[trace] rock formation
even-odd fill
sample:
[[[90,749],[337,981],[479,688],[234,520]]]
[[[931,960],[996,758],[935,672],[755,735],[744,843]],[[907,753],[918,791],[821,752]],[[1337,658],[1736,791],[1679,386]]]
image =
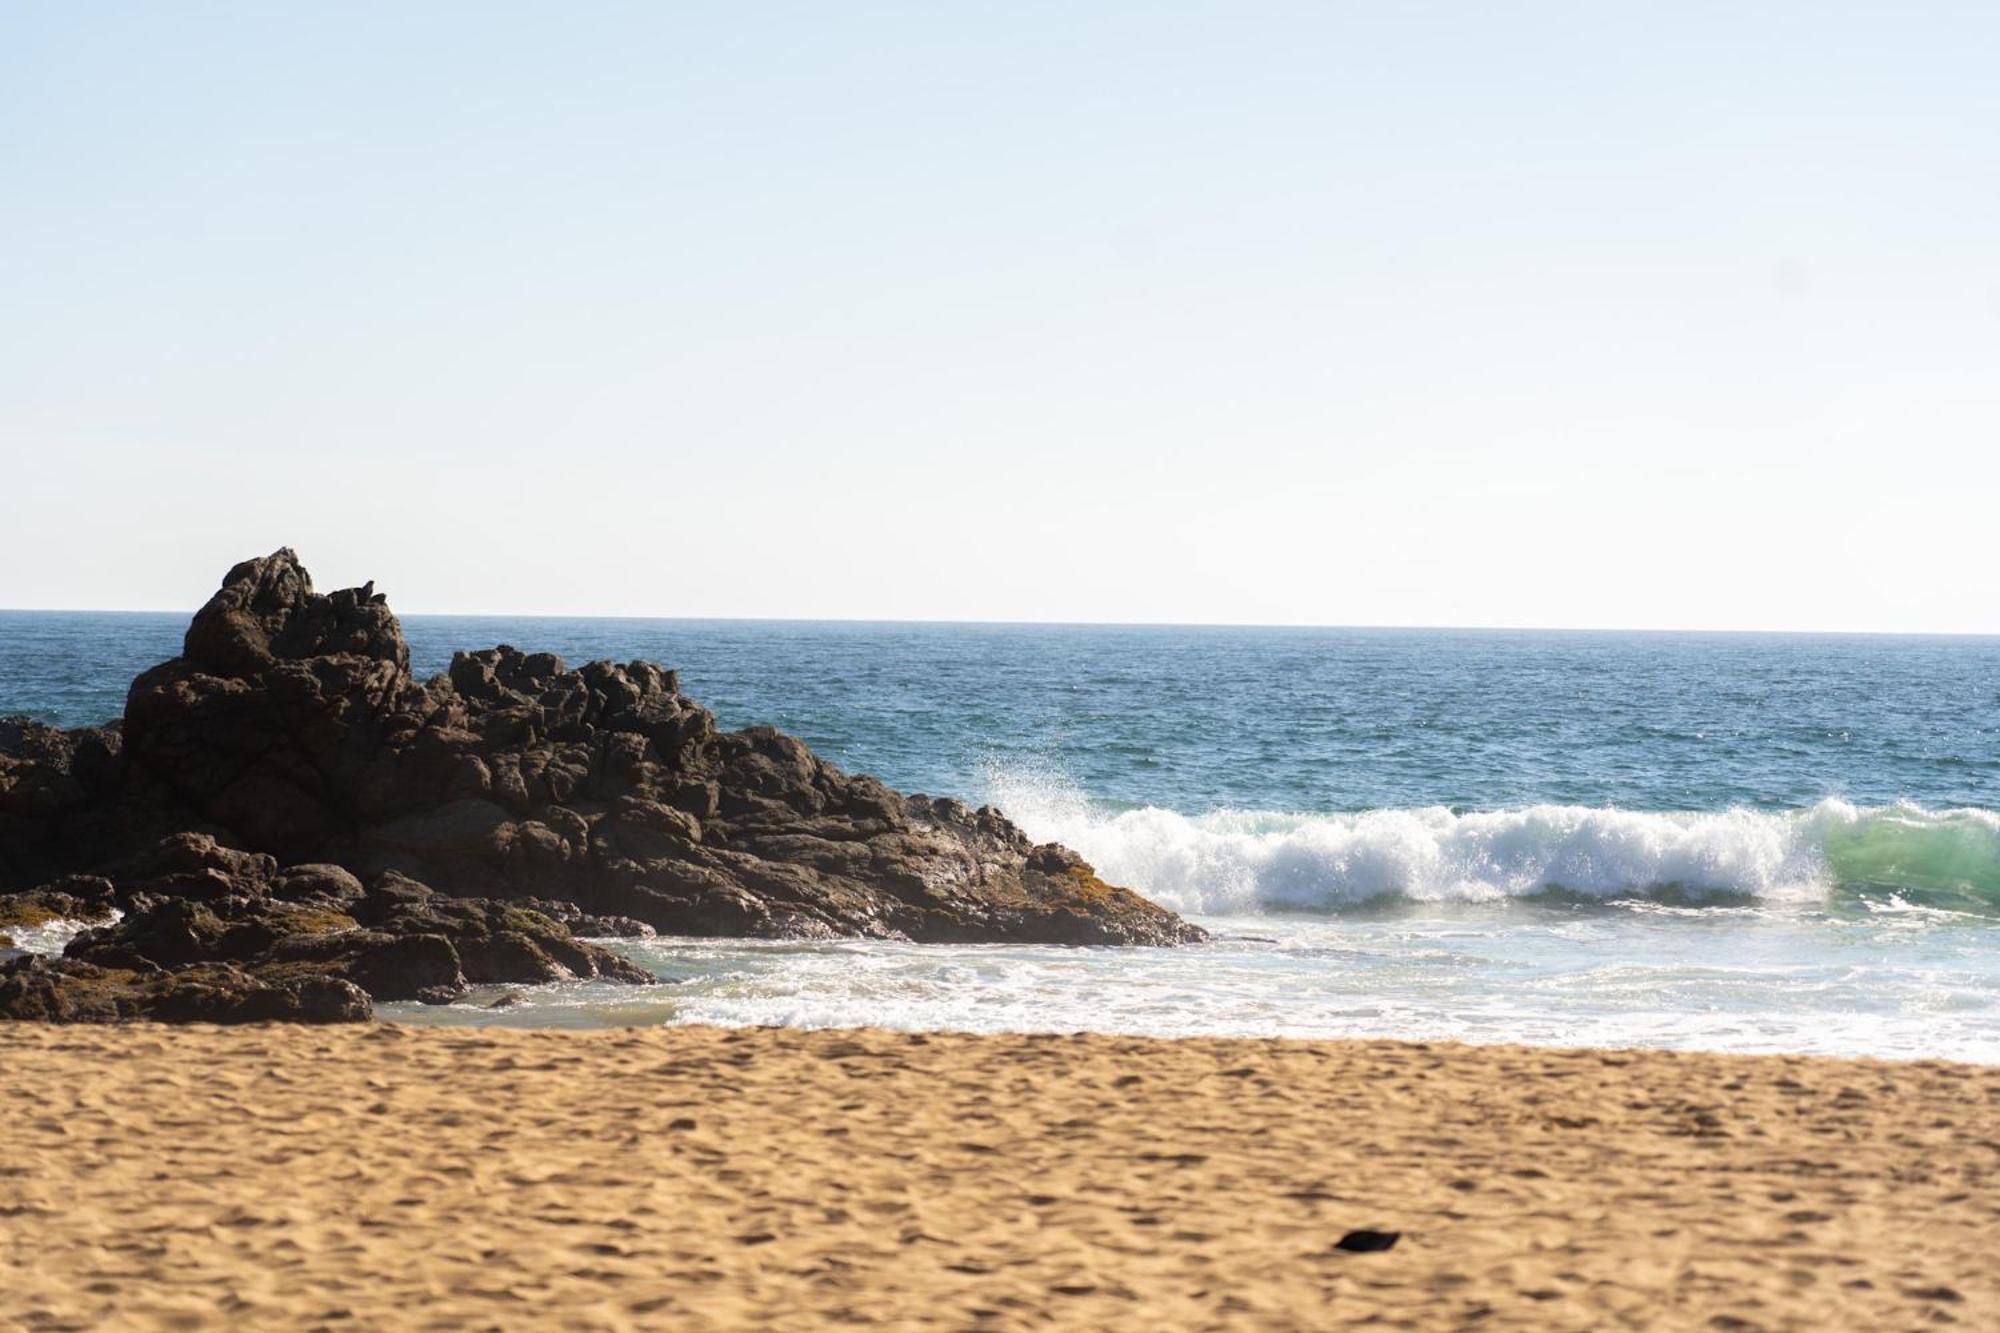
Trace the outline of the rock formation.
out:
[[[397,621],[373,586],[318,595],[292,551],[240,563],[189,625],[182,654],[134,680],[120,724],[65,732],[19,719],[0,721],[0,932],[53,915],[123,912],[116,924],[78,937],[60,960],[19,960],[0,969],[0,1014],[54,1018],[338,1019],[366,1016],[370,998],[452,999],[470,983],[586,977],[646,981],[642,971],[576,933],[794,937],[870,936],[924,941],[1173,944],[1202,938],[1199,929],[1099,877],[1072,851],[1032,841],[995,809],[895,793],[872,777],[845,774],[769,727],[721,733],[711,713],[680,694],[675,674],[645,661],[569,669],[558,656],[503,647],[455,656],[446,675],[416,681]]]

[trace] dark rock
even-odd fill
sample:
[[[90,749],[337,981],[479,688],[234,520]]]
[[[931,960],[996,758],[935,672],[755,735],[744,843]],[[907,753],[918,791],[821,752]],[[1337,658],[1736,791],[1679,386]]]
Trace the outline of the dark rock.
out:
[[[101,877],[76,875],[61,878],[24,892],[0,895],[0,927],[33,928],[59,920],[93,921],[108,918],[117,905],[112,881]]]
[[[1365,1229],[1357,1229],[1347,1233],[1335,1242],[1334,1248],[1348,1252],[1361,1253],[1385,1251],[1393,1247],[1400,1239],[1402,1233]]]
[[[461,993],[467,984],[591,976],[642,982],[643,970],[574,936],[646,933],[1165,945],[1204,938],[1198,928],[1102,879],[1066,848],[1034,844],[996,810],[897,794],[873,778],[840,773],[795,739],[766,727],[721,734],[711,714],[680,694],[676,674],[646,662],[568,667],[558,656],[503,647],[457,655],[445,675],[417,682],[396,619],[371,585],[321,596],[289,549],[236,566],[189,626],[182,654],[134,680],[120,726],[62,731],[18,719],[0,721],[0,894],[96,873],[89,896],[53,886],[48,891],[124,909],[129,921],[76,941],[74,962],[144,978],[204,967],[295,968],[356,983],[380,998]],[[201,984],[233,996],[245,985],[220,973]],[[190,1004],[144,991],[149,1013]]]
[[[378,1000],[422,1000],[428,1003],[446,1003],[463,995],[468,988],[457,951],[443,935],[410,933],[385,939],[365,950],[345,967],[345,976]]]
[[[630,917],[593,915],[586,913],[573,902],[530,898],[520,900],[520,905],[550,918],[579,938],[652,938],[657,932],[645,923]]]
[[[394,871],[378,874],[365,892],[361,906],[363,915],[371,921],[421,909],[438,895],[427,885]]]
[[[159,899],[132,913],[114,927],[88,932],[71,942],[65,956],[109,966],[161,971],[235,956],[239,959],[251,950],[225,947],[225,938],[233,932],[214,911],[197,901],[175,897]]]
[[[360,1021],[369,1018],[372,1013],[370,998],[365,992],[348,980],[334,977],[305,977],[298,982],[295,990],[300,1006],[299,1021],[313,1023]]]
[[[20,717],[0,718],[0,892],[28,887],[79,868],[78,848],[96,837],[101,848],[108,825],[116,826],[127,813],[116,810],[122,777],[122,735],[116,726],[64,731]]]
[[[168,972],[145,973],[99,966],[78,960],[25,957],[0,965],[0,1016],[58,1022],[161,1021],[231,1023],[283,1021],[313,1023],[360,1021],[372,1016],[368,997],[359,988],[337,978],[309,975],[286,978],[261,977],[231,964],[208,963]]]
[[[428,976],[414,983],[419,987],[476,984],[535,983],[576,979],[599,979],[645,984],[656,981],[652,974],[605,948],[576,939],[568,929],[545,915],[514,904],[487,899],[450,898],[437,894],[417,901],[376,899],[371,893],[370,906],[385,902],[368,919],[368,930],[401,939],[440,940],[449,946],[456,974]],[[391,874],[383,878],[406,895],[409,882]],[[354,978],[379,998],[395,998],[359,977]]]
[[[374,999],[449,1002],[463,994],[469,983],[531,983],[592,978],[638,983],[653,982],[653,976],[600,946],[578,940],[562,925],[541,914],[509,903],[447,897],[390,871],[368,890],[335,904],[334,895],[318,894],[298,903],[275,896],[254,878],[234,882],[235,892],[198,898],[155,892],[134,892],[128,914],[113,925],[87,932],[69,943],[66,960],[144,976],[215,962],[235,964],[257,977],[337,979],[359,987]],[[314,866],[304,875],[279,871],[276,880],[292,884],[332,881],[336,894],[345,887]]]
[[[313,594],[310,577],[288,547],[267,557],[245,561],[229,571],[220,590],[196,614],[184,638],[183,660],[218,676],[244,676],[261,672],[279,660],[334,656],[382,658],[407,671],[408,654],[398,626],[382,599],[373,595],[373,583],[323,597]]]
[[[287,901],[349,909],[364,898],[365,892],[361,881],[344,867],[325,863],[310,863],[285,868],[276,875],[271,886],[271,896]]]

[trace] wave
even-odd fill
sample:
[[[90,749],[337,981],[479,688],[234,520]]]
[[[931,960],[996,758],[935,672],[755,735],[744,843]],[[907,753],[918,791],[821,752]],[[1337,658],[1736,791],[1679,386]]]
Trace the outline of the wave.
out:
[[[1560,804],[1464,814],[1437,806],[1317,816],[1231,809],[1193,817],[1160,808],[1106,810],[1057,774],[1015,770],[988,774],[989,797],[1038,840],[1058,840],[1080,851],[1105,876],[1182,912],[1227,916],[1278,911],[1333,911],[1383,900],[1494,901],[1560,893],[1600,900],[1635,897],[1692,902],[1738,899],[1807,904],[1845,897],[1985,913],[2000,911],[2000,813],[1980,809],[1928,810],[1909,804],[1867,808],[1829,799],[1805,810],[1656,813]]]

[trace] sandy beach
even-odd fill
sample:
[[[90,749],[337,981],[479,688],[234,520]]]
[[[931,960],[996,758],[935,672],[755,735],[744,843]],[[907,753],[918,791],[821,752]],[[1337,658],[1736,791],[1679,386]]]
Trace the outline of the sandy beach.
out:
[[[0,1157],[0,1325],[25,1328],[642,1328],[877,1326],[1143,1328],[1384,1326],[1898,1328],[1998,1320],[2000,1069],[1947,1065],[1435,1045],[681,1029],[550,1032],[395,1028],[0,1027],[7,1148]],[[1334,1243],[1357,1227],[1402,1232],[1392,1250],[1350,1254]]]

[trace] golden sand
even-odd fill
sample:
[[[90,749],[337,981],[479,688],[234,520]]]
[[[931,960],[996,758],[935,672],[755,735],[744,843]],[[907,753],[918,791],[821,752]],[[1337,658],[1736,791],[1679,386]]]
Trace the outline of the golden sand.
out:
[[[575,1033],[394,1028],[117,1029],[0,1026],[0,1327],[55,1328],[1025,1328],[1617,1327],[1879,1329],[2000,1324],[2000,1069],[1949,1065],[1409,1044],[660,1029]],[[1401,1231],[1394,1249],[1349,1254],[1334,1242],[1359,1227]]]

